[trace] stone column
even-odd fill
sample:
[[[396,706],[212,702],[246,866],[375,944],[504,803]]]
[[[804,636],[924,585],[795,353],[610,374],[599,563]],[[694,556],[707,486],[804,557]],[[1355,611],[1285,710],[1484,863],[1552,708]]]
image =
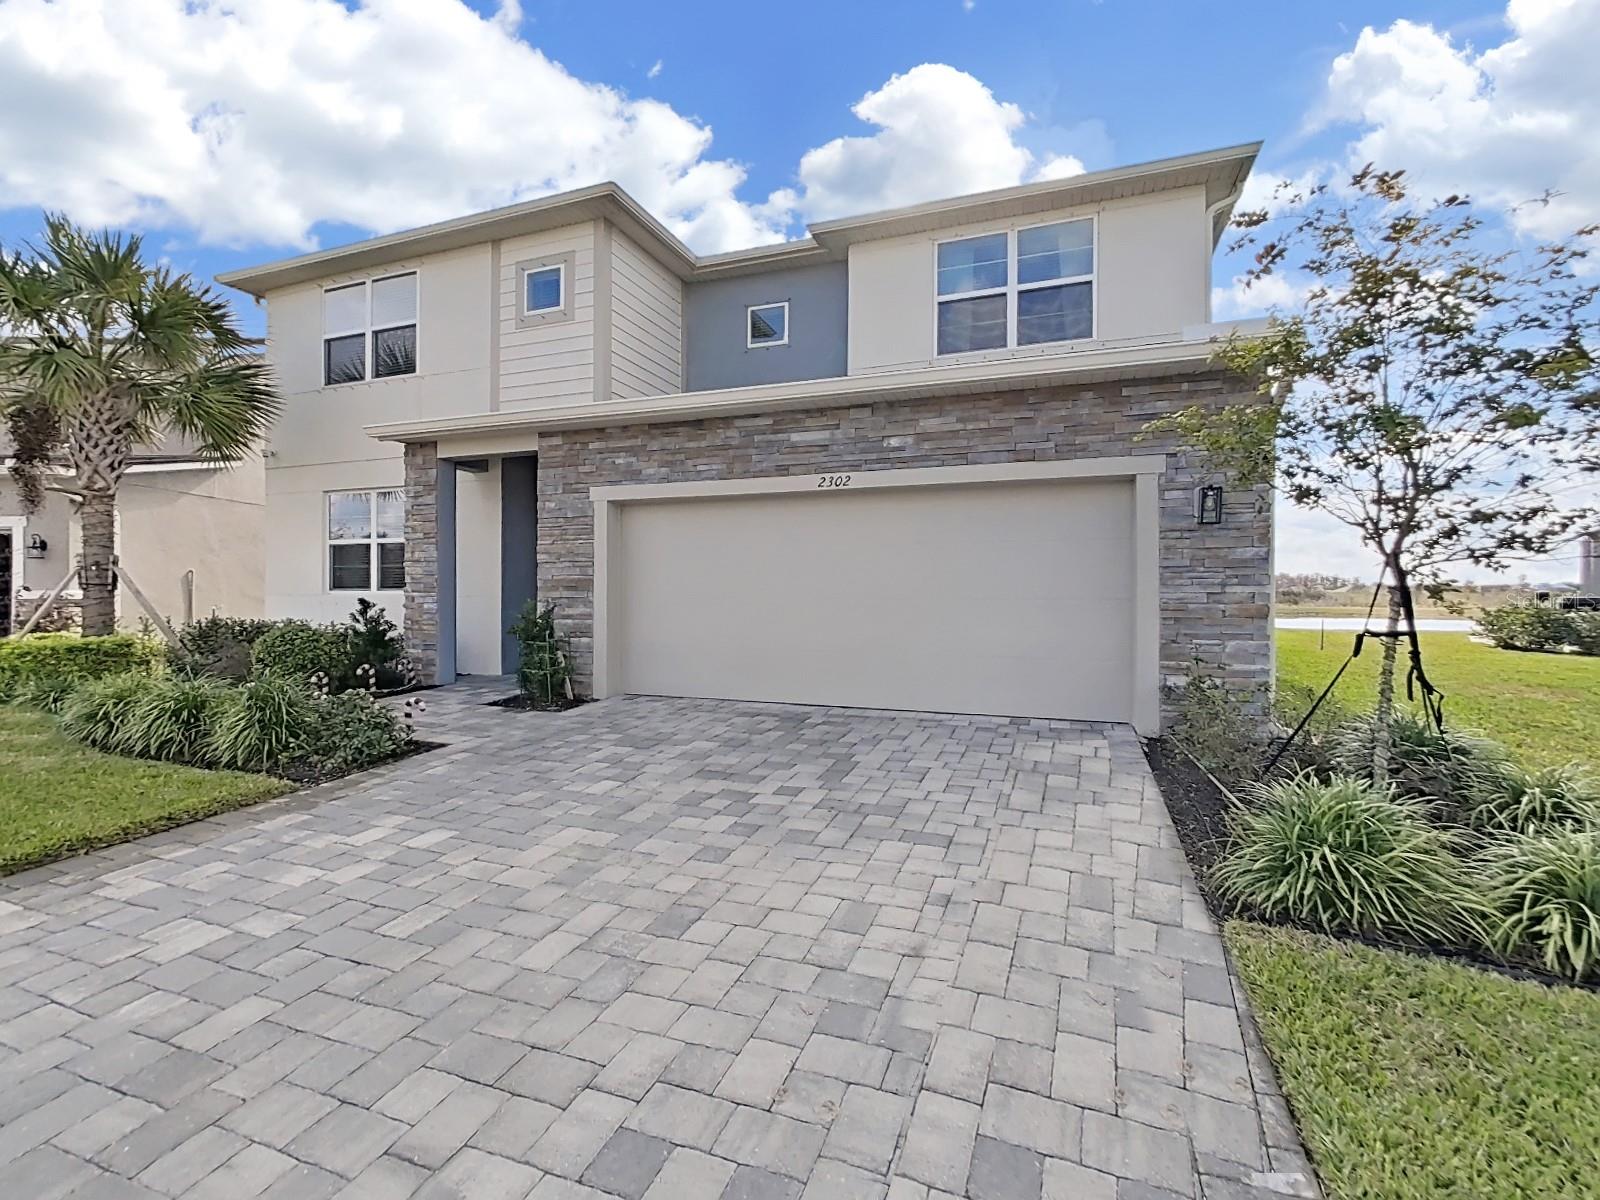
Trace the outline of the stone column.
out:
[[[404,448],[406,511],[405,540],[406,572],[404,600],[404,633],[408,653],[422,682],[440,683],[439,660],[438,461],[436,443],[407,443]]]

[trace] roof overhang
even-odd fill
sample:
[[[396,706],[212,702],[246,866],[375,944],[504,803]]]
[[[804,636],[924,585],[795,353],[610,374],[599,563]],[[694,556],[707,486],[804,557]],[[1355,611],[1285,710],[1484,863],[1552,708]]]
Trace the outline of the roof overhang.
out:
[[[990,220],[1002,220],[1192,186],[1204,187],[1207,205],[1213,210],[1213,245],[1221,232],[1262,144],[1255,142],[1214,150],[813,224],[805,239],[698,257],[618,184],[607,182],[347,245],[219,274],[218,281],[259,297],[271,291],[342,274],[384,267],[403,260],[598,219],[608,219],[683,280],[710,279],[844,259],[850,244]]]
[[[1067,353],[677,394],[546,407],[508,409],[444,418],[380,423],[364,427],[369,437],[390,442],[429,442],[652,423],[677,422],[790,409],[839,407],[862,403],[982,394],[1059,385],[1198,373],[1216,369],[1215,353],[1230,336],[1249,336],[1265,328],[1265,319],[1193,327],[1180,340],[1106,347]]]
[[[1259,141],[1221,149],[1104,170],[973,195],[948,199],[810,226],[811,237],[824,248],[842,247],[851,243],[937,230],[982,219],[1008,220],[1061,209],[1130,198],[1187,187],[1204,187],[1207,207],[1224,206],[1229,213],[1262,145]],[[1223,219],[1213,230],[1213,244],[1228,220],[1222,207],[1217,208]]]

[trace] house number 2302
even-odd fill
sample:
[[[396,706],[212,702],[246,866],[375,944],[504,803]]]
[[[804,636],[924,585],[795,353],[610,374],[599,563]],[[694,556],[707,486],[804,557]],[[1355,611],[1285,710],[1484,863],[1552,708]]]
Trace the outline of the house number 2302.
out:
[[[818,477],[817,488],[822,489],[836,489],[850,486],[852,476],[847,474],[840,475],[823,475]]]

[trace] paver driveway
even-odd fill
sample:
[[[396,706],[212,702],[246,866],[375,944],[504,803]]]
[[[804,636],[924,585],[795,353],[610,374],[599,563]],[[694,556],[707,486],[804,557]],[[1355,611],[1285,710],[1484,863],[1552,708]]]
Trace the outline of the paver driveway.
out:
[[[430,720],[456,743],[351,782],[0,883],[0,1197],[352,1198],[783,1197],[1259,1197],[1310,1193],[1291,1127],[1237,1015],[1234,987],[1132,733],[1125,728],[654,699],[618,699],[557,716],[486,710],[472,688],[435,693]]]

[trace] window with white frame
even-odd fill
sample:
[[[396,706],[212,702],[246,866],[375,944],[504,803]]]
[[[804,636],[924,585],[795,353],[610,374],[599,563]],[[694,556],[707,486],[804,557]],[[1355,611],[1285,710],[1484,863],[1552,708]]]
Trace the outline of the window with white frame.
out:
[[[324,321],[324,380],[327,386],[416,373],[417,318],[417,273],[410,272],[326,288],[323,293]]]
[[[563,264],[557,263],[552,265],[527,269],[524,274],[524,315],[530,316],[560,312],[564,309],[565,283],[565,270]]]
[[[787,345],[789,337],[789,307],[787,301],[775,303],[751,306],[747,310],[747,348]]]
[[[405,584],[404,493],[398,489],[333,492],[327,495],[327,538],[328,590],[333,591],[363,591],[402,590]]]
[[[937,354],[944,355],[1092,338],[1093,332],[1094,219],[1082,218],[938,243],[936,252],[937,322]]]

